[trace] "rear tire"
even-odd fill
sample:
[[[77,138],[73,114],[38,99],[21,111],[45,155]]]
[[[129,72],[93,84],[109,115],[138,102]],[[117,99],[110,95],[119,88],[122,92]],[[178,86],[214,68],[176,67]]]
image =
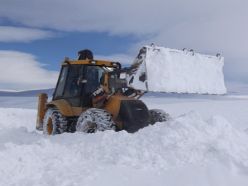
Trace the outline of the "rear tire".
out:
[[[155,124],[157,122],[164,122],[169,120],[170,119],[170,115],[164,111],[160,109],[152,109],[150,110],[149,111],[150,118],[150,122],[152,125]]]
[[[88,133],[94,133],[98,131],[112,130],[116,130],[116,124],[113,122],[111,114],[106,111],[106,110],[94,108],[91,108],[82,113],[78,119],[76,127],[76,131],[78,131]]]
[[[46,112],[45,117],[44,115],[43,126],[43,133],[46,135],[54,135],[64,133],[66,130],[67,125],[67,121],[65,117],[63,116],[62,115],[58,110],[53,108],[49,108]]]

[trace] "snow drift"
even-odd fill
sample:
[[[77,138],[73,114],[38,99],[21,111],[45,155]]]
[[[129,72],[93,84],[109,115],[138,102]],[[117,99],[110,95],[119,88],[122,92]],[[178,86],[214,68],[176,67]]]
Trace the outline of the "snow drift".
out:
[[[161,47],[153,46],[146,46],[140,51],[144,50],[144,53],[138,56],[134,63],[139,65],[138,69],[135,75],[131,76],[130,86],[134,88],[147,91],[160,92],[192,93],[207,94],[226,94],[226,88],[224,82],[223,70],[224,62],[224,58],[219,56],[215,56],[205,55],[186,50],[179,50]],[[142,75],[146,74],[146,80],[142,79]]]
[[[0,109],[1,113],[0,128],[0,185],[10,185],[27,186],[36,185],[43,186],[58,185],[62,186],[81,185],[153,185],[165,185],[166,182],[169,185],[247,185],[248,167],[248,135],[243,131],[233,128],[231,124],[224,118],[220,116],[215,116],[207,120],[201,118],[199,114],[195,112],[191,112],[180,116],[168,122],[161,123],[145,128],[134,134],[129,134],[124,131],[120,132],[107,131],[94,134],[75,133],[46,137],[39,133],[35,132],[34,126],[36,113],[35,110],[22,109]]]

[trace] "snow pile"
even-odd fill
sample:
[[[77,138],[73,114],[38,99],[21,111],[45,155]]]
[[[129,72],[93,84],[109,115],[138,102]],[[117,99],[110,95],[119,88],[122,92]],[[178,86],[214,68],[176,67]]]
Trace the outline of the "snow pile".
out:
[[[28,129],[28,131],[33,131],[35,126],[34,125],[36,122],[36,118],[37,110],[29,109],[24,109],[18,108],[20,109],[12,108],[0,108],[0,131],[8,129],[24,127]],[[28,100],[29,102],[29,99]]]
[[[167,92],[188,93],[211,94],[226,94],[226,88],[224,82],[224,77],[222,72],[224,64],[224,57],[219,57],[199,54],[192,51],[171,49],[162,47],[152,46],[146,46],[146,53],[144,57],[143,62],[139,67],[133,79],[131,86],[137,89],[152,91],[157,92]],[[145,71],[147,79],[145,82],[141,80],[142,75]],[[135,59],[139,61],[141,59]]]
[[[147,127],[134,134],[130,134],[123,131],[118,133],[111,131],[101,132],[94,134],[75,133],[73,134],[65,134],[49,137],[45,137],[39,133],[30,130],[29,125],[35,118],[35,113],[31,110],[17,109],[0,109],[3,114],[0,123],[0,185],[16,185],[21,186],[38,185],[42,186],[57,185],[63,186],[80,185],[145,185],[149,184],[162,185],[166,183],[170,185],[193,185],[197,183],[201,185],[248,185],[248,135],[244,132],[233,128],[231,124],[219,115],[207,120],[202,119],[200,115],[194,112],[183,115],[174,119],[169,122],[161,123]],[[24,126],[28,125],[28,131]]]

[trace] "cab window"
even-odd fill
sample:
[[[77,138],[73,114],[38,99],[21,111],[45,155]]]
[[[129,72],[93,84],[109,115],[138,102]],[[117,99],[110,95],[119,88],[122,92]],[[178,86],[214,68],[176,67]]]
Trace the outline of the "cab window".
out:
[[[59,97],[63,96],[64,89],[66,81],[66,79],[68,72],[68,66],[64,66],[62,69],[58,82],[58,85],[56,89],[55,96],[55,97]]]

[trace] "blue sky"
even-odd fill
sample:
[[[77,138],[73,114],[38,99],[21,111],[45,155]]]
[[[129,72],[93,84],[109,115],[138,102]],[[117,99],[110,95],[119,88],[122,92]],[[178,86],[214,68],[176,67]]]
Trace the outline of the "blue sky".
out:
[[[198,52],[215,55],[220,52],[225,58],[225,65],[224,70],[226,83],[248,84],[248,39],[247,35],[248,31],[248,1],[244,0],[190,0],[186,1],[178,0],[127,0],[123,1],[109,0],[70,0],[1,0],[0,13],[0,66],[0,89],[8,89],[17,90],[46,88],[53,87],[57,78],[60,62],[65,56],[76,58],[77,51],[86,48],[91,49],[98,58],[117,60],[125,64],[130,64],[142,46],[153,43],[167,47],[180,49],[185,48],[193,49]]]
[[[36,56],[38,61],[48,64],[44,67],[50,70],[59,70],[59,66],[61,61],[63,60],[65,56],[72,58],[77,58],[77,51],[87,48],[93,51],[96,55],[105,56],[110,56],[114,54],[123,53],[127,53],[130,46],[139,40],[133,36],[111,36],[107,33],[87,32],[82,33],[78,32],[58,32],[51,38],[27,42],[5,42],[0,43],[0,50],[11,50],[34,54]]]

